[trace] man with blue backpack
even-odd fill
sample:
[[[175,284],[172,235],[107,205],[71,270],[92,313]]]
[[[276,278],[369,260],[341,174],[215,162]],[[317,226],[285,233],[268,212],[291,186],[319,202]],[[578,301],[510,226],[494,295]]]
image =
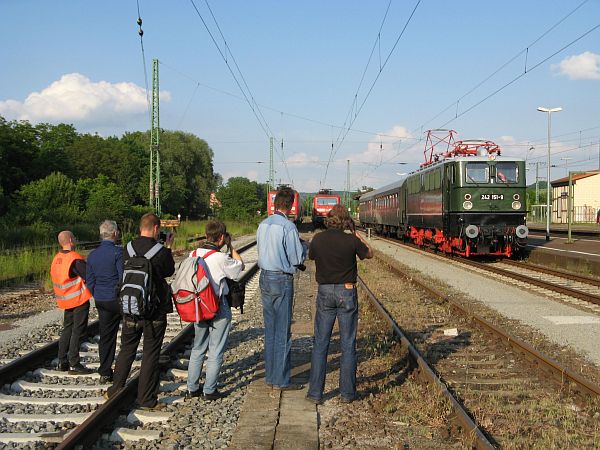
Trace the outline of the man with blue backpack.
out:
[[[137,404],[140,408],[150,410],[160,409],[157,399],[159,384],[159,357],[167,325],[167,314],[173,311],[170,289],[165,279],[175,273],[175,264],[170,248],[174,235],[169,233],[164,246],[157,241],[159,235],[160,219],[154,213],[147,213],[140,219],[140,236],[128,243],[123,250],[124,270],[119,295],[123,316],[120,351],[115,365],[113,385],[106,391],[109,398],[124,386],[135,358],[139,342],[143,334],[143,353],[138,385]]]

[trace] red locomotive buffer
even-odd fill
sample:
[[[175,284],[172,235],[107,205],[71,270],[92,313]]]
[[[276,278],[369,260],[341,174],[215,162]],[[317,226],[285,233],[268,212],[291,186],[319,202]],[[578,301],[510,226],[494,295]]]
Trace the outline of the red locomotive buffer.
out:
[[[313,228],[316,228],[324,226],[324,220],[329,212],[335,205],[340,204],[340,196],[332,193],[332,191],[328,189],[322,189],[313,197],[312,222]]]
[[[294,201],[290,212],[287,218],[298,224],[302,222],[303,210],[299,200],[299,196],[298,192],[294,190]],[[268,215],[272,215],[275,211],[274,202],[277,190],[268,192],[267,201],[267,209]],[[282,186],[278,187],[281,188]]]

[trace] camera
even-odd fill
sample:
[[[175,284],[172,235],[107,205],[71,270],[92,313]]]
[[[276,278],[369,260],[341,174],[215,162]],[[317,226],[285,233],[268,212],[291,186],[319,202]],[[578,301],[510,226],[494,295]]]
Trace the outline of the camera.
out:
[[[164,245],[166,241],[168,235],[167,232],[163,231],[160,231],[158,237],[158,242]]]

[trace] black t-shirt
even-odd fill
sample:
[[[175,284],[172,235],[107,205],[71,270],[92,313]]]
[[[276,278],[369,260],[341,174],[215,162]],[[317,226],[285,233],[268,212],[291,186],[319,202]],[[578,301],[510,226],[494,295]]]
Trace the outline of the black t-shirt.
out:
[[[166,314],[173,311],[172,300],[169,286],[165,279],[175,273],[175,263],[170,249],[163,247],[159,251],[151,260],[153,272],[152,275],[152,280],[155,288],[161,301],[157,313],[160,314]],[[132,245],[137,255],[143,255],[151,249],[157,242],[154,238],[141,236],[132,241]],[[127,246],[123,246],[123,251],[124,261],[131,259],[127,250]]]
[[[352,234],[345,233],[343,230],[335,229],[329,229],[316,235],[311,241],[309,249],[309,258],[316,261],[316,280],[318,284],[332,284],[355,283],[357,278],[357,271],[356,256],[363,260],[367,255],[370,250],[362,241]]]

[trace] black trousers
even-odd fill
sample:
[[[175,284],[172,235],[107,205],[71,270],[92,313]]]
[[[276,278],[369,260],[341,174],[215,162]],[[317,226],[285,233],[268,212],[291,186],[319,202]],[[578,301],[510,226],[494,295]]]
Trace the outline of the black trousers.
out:
[[[124,315],[121,333],[121,346],[115,366],[113,385],[107,390],[110,397],[125,385],[133,363],[140,340],[143,333],[143,353],[138,385],[137,402],[140,407],[152,407],[156,405],[159,386],[159,357],[167,325],[166,315],[162,315],[153,320],[136,319],[130,316]]]
[[[90,306],[89,301],[79,306],[74,308],[64,310],[63,329],[60,336],[58,353],[59,365],[67,363],[72,367],[80,363],[80,358],[79,353],[81,342],[87,330],[89,311]]]
[[[99,316],[100,337],[99,344],[99,348],[100,366],[97,372],[102,376],[112,377],[113,373],[112,366],[115,356],[118,330],[122,315],[119,301],[115,299],[110,301],[95,301]]]

